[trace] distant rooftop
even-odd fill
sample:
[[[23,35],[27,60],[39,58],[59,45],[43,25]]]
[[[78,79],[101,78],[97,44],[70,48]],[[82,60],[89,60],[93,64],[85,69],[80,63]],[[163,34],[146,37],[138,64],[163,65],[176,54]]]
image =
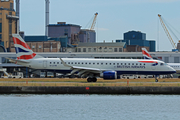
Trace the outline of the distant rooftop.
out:
[[[124,47],[125,43],[126,42],[118,42],[120,43],[112,42],[102,42],[100,43],[80,43],[79,42],[78,47],[105,47],[109,46],[114,47],[118,46],[119,47]]]
[[[47,41],[47,38],[49,37],[45,36],[25,36],[25,41],[28,42],[36,42]]]
[[[70,24],[66,24],[66,22],[57,22],[57,24],[50,24],[47,26],[71,26],[82,27],[80,25]]]

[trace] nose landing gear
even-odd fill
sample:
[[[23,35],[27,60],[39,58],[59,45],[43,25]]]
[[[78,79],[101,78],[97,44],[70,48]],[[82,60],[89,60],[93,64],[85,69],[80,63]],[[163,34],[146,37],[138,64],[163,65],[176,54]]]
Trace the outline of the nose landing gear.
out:
[[[158,82],[158,78],[157,80],[158,75],[155,75],[155,82]]]

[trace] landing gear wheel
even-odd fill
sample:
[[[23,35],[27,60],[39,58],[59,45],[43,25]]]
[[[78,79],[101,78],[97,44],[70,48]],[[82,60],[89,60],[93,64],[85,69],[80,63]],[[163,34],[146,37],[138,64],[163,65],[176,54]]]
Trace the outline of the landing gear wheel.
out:
[[[97,80],[97,78],[95,77],[91,78],[93,77],[89,77],[88,79],[87,77],[87,82],[96,82]]]
[[[92,82],[92,78],[87,78],[87,82]]]
[[[92,78],[93,80],[91,81],[96,82],[97,80],[97,78],[96,77]]]
[[[158,82],[158,79],[156,79],[155,82]]]

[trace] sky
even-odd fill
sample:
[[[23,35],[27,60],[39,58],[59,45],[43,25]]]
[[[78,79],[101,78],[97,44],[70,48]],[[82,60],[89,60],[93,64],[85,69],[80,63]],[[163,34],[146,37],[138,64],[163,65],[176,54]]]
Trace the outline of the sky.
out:
[[[90,28],[91,23],[95,13],[98,12],[95,28],[96,34],[96,41],[99,42],[104,42],[102,41],[110,42],[114,41],[118,39],[123,39],[123,33],[134,30],[135,31],[141,31],[142,33],[146,33],[146,40],[156,40],[156,51],[172,51],[173,47],[170,42],[162,27],[159,19],[158,14],[161,14],[165,21],[166,21],[174,28],[179,32],[174,32],[176,36],[180,36],[180,14],[178,14],[180,10],[180,0],[50,0],[50,10],[49,17],[50,15],[49,22],[51,24],[57,24],[57,22],[65,22],[68,24],[72,24],[81,25],[82,29],[86,28]],[[25,35],[45,35],[45,0],[20,0],[20,30],[25,32]],[[172,37],[175,43],[178,44],[178,39]]]

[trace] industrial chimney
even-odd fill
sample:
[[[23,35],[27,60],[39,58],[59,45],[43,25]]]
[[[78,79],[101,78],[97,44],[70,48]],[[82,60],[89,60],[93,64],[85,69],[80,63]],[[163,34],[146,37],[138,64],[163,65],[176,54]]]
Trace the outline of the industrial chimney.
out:
[[[48,32],[49,18],[49,2],[50,4],[49,0],[45,0],[46,3],[45,6],[46,11],[45,12],[46,16],[45,21],[45,36],[48,36]]]
[[[16,0],[16,16],[20,17],[20,4],[20,0]],[[20,19],[20,18],[17,20],[17,32],[19,35],[20,27],[20,21],[19,23]]]

